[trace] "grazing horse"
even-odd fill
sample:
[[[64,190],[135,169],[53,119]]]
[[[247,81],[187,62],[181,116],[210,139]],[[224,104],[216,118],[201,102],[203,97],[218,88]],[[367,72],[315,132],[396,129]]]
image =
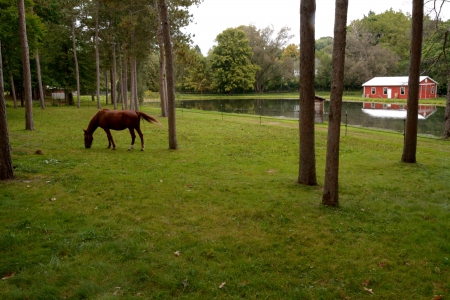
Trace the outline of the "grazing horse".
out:
[[[141,118],[150,123],[155,123],[160,124],[156,119],[140,111],[128,110],[123,110],[119,111],[115,110],[102,109],[92,118],[86,130],[84,130],[84,139],[86,148],[90,148],[93,141],[93,134],[98,127],[101,127],[107,134],[109,144],[108,149],[112,146],[114,151],[116,146],[113,140],[110,130],[123,130],[128,128],[132,138],[131,147],[127,150],[132,150],[133,148],[136,136],[134,130],[136,130],[141,140],[141,151],[144,151],[144,142],[143,135],[140,128],[140,120]]]

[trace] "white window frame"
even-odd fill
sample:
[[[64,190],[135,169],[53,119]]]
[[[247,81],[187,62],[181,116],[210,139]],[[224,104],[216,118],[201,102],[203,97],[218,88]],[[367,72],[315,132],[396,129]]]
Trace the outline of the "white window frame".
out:
[[[400,93],[401,95],[405,95],[405,87],[400,87]]]
[[[387,87],[383,87],[383,95],[387,95],[388,93],[388,88]]]
[[[376,87],[371,87],[371,94],[374,95],[376,94]]]

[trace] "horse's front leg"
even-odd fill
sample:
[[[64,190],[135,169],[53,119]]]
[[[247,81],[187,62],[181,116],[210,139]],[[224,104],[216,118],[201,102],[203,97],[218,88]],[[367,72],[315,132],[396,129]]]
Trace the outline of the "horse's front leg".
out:
[[[135,141],[135,138],[136,136],[134,132],[134,128],[129,128],[129,131],[132,138],[132,140],[130,148],[128,149],[129,151],[133,150],[134,145]]]
[[[141,128],[136,128],[136,132],[137,131],[141,141],[141,151],[144,151],[145,146],[144,144],[144,140],[142,132],[140,129]]]
[[[112,150],[116,150],[116,146],[113,140],[111,133],[109,129],[104,129],[105,133],[106,132],[108,139],[108,149],[112,148],[111,147],[112,144],[113,148]]]

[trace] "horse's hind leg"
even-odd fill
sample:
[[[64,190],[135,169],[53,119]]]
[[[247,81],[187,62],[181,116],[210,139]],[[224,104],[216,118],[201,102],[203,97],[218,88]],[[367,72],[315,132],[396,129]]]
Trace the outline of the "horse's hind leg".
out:
[[[145,145],[144,146],[144,141],[143,134],[139,127],[137,127],[136,130],[138,133],[141,140],[141,151],[144,151]]]
[[[106,132],[108,139],[108,149],[112,148],[111,147],[111,145],[113,146],[113,150],[116,150],[116,146],[113,140],[111,133],[109,129],[104,129],[105,133]]]
[[[129,131],[131,135],[132,139],[131,145],[129,149],[128,149],[129,151],[133,150],[134,145],[135,141],[135,138],[136,136],[134,132],[134,128],[129,128]]]

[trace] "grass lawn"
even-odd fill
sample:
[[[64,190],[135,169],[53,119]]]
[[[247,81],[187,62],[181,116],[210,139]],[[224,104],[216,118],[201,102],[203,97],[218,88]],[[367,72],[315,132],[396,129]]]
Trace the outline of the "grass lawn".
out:
[[[158,108],[143,107],[142,110],[158,118],[163,126],[141,123],[147,147],[145,151],[127,151],[130,141],[129,131],[113,132],[118,150],[108,150],[106,134],[100,129],[95,132],[92,149],[84,149],[82,132],[97,109],[92,105],[79,108],[66,106],[34,109],[35,132],[25,131],[24,108],[7,110],[15,180],[0,182],[0,293],[0,299],[372,299],[432,299],[436,295],[450,296],[450,143],[435,139],[418,138],[418,164],[400,163],[403,135],[351,128],[341,138],[340,165],[340,209],[331,209],[321,205],[326,145],[326,125],[316,125],[317,187],[300,186],[296,181],[298,174],[298,122],[278,119],[260,119],[217,114],[177,113],[177,134],[180,150],[168,151],[167,120],[159,117]]]

